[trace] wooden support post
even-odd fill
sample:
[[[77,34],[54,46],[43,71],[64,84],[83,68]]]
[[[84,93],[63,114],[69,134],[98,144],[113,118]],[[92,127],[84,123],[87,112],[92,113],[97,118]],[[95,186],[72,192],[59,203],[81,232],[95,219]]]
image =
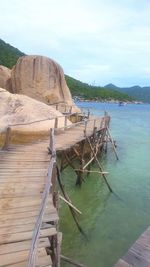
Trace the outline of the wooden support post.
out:
[[[57,129],[58,127],[58,117],[56,117],[55,120],[54,128]]]
[[[87,124],[87,120],[85,120],[84,135],[85,138],[86,136]]]
[[[77,178],[76,185],[80,185],[79,184],[82,185],[80,183],[82,183],[82,181],[81,181],[78,183],[77,180],[78,182],[79,176],[81,180],[82,177],[83,182],[84,180],[82,176],[79,175],[81,174],[77,171],[76,170],[75,166],[74,165],[65,151],[64,150],[64,155],[68,163],[72,168],[75,172],[77,176]]]
[[[72,108],[74,107],[70,106],[70,110],[69,113],[72,114]]]
[[[65,116],[64,123],[64,131],[66,129],[67,125],[67,120],[68,120],[67,116]]]
[[[101,120],[100,125],[100,129],[104,128],[103,127],[104,117],[102,117]]]
[[[57,177],[60,188],[64,197],[67,201],[71,201],[70,200],[66,192],[65,191],[64,186],[62,184],[61,180],[61,176],[58,166],[57,167]],[[77,220],[75,211],[74,210],[71,206],[68,206],[70,210],[74,220],[77,226],[79,231],[84,235],[85,238],[86,236],[83,230],[79,224],[78,220]]]
[[[84,156],[85,150],[84,152],[85,146],[85,141],[82,141],[81,144],[81,149],[79,161],[80,161],[80,165],[79,170],[80,170],[82,171],[78,171],[77,180],[76,181],[76,185],[82,186],[80,185],[82,185],[82,181],[84,180],[83,174],[84,174],[82,170],[83,170],[84,162]]]
[[[93,133],[94,133],[96,125],[96,118],[93,122]]]
[[[115,154],[117,160],[119,160],[119,158],[117,154],[116,148],[114,144],[114,142],[111,135],[109,128],[107,126],[107,132],[109,136],[110,140],[111,143]]]
[[[90,116],[90,110],[88,108],[88,112],[87,116],[88,120]]]
[[[102,171],[102,176],[110,192],[114,192],[113,191],[107,180],[107,179],[104,173],[103,169],[100,164],[96,154],[94,150],[88,137],[87,136],[87,140],[90,146],[91,150],[93,154],[93,158],[94,157],[97,164],[100,170],[101,173]]]
[[[56,110],[58,110],[58,104],[56,104]]]
[[[59,198],[62,200],[71,207],[79,214],[82,214],[82,212],[74,206],[71,202],[67,200],[63,197],[60,195],[59,194]]]
[[[8,126],[5,137],[5,142],[3,148],[2,146],[2,150],[7,150],[11,140],[11,128],[9,127]]]

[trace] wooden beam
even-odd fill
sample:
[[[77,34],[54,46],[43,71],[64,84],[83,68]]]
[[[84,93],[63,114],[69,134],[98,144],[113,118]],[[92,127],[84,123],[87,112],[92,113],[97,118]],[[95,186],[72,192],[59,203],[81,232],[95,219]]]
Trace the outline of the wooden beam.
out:
[[[59,194],[59,198],[62,200],[76,211],[77,213],[82,214],[82,212],[74,206],[71,202],[67,200],[63,197],[60,195]]]

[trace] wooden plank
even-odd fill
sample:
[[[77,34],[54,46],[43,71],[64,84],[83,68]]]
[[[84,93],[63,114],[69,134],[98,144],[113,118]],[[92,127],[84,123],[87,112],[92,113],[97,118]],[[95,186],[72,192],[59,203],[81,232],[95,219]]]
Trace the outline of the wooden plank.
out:
[[[29,232],[24,232],[9,234],[2,234],[0,240],[0,245],[3,244],[11,243],[16,242],[28,240],[32,239],[33,231],[27,231]],[[57,234],[56,228],[54,227],[52,227],[47,229],[43,229],[40,231],[40,235],[41,239],[43,237],[48,237],[49,235],[49,237],[53,235]]]
[[[0,235],[5,234],[9,234],[18,233],[30,231],[34,229],[35,225],[36,224],[32,223],[30,224],[21,225],[17,226],[18,225],[13,226],[9,226],[0,228]],[[44,223],[43,222],[41,229],[45,229],[53,227],[52,226],[52,224]]]
[[[139,253],[135,251],[129,250],[127,254],[122,259],[126,261],[127,263],[137,267],[150,267],[150,262],[149,258],[144,258],[142,254],[139,254]]]
[[[40,205],[40,204],[42,200],[42,196],[41,195],[39,196],[23,197],[19,199],[19,200],[18,202],[18,198],[6,198],[2,199],[1,197],[0,202],[0,210],[2,209],[6,210],[7,209],[11,209],[24,207],[35,206]],[[52,200],[52,196],[51,193],[48,199],[47,204],[48,205],[50,205],[51,206],[53,202]]]
[[[13,223],[13,221],[14,217],[16,221],[17,218],[19,220],[25,218],[25,219],[27,218],[34,217],[38,216],[39,212],[39,210],[35,210],[33,211],[28,211],[20,213],[7,214],[7,213],[3,215],[0,216],[0,220],[1,218],[0,223],[1,223],[6,220],[12,220]],[[47,208],[45,211],[45,215],[50,215],[56,212],[56,209],[48,207]]]
[[[121,259],[117,262],[117,265],[116,263],[114,267],[133,267],[133,265],[128,264],[128,263]]]
[[[1,255],[0,258],[0,266],[4,266],[11,265],[17,263],[24,262],[22,261],[27,261],[28,257],[29,251],[25,250],[26,251],[21,251],[9,254],[6,258],[6,255]],[[45,248],[39,248],[38,251],[38,256],[46,256],[45,253]]]
[[[18,183],[12,182],[10,181],[9,185],[6,183],[0,183],[0,194],[5,194],[5,190],[8,190],[8,192],[10,191],[11,193],[11,190],[16,191],[14,190],[18,191],[19,190],[28,188],[30,191],[30,189],[34,190],[33,189],[37,190],[38,193],[39,189],[43,188],[44,184],[44,183],[42,180],[41,183],[37,183],[35,182],[29,186],[27,180],[25,183],[21,182],[23,183]],[[6,192],[7,194],[7,191]]]
[[[44,257],[39,257],[35,266],[36,267],[52,267],[52,264],[50,256],[42,256]],[[15,264],[11,264],[11,267],[23,267],[27,266],[27,261],[23,261],[25,262],[20,262]],[[10,267],[10,265],[8,266],[7,264],[8,267]]]
[[[150,265],[150,226],[139,238],[132,246],[124,256],[118,262],[115,266],[116,267],[136,266],[137,267],[149,267]],[[126,265],[121,265],[123,261],[123,264],[125,261]]]
[[[13,217],[13,214],[22,213],[24,213],[34,211],[35,213],[35,210],[38,214],[39,209],[39,205],[35,205],[37,206],[30,206],[22,207],[18,207],[9,209],[1,210],[0,208],[0,218],[3,215],[7,214],[7,215],[11,214]],[[47,205],[46,210],[49,212],[47,213],[55,212],[56,210],[53,205],[52,203],[47,203]]]
[[[30,196],[40,195],[38,194],[42,193],[42,192],[44,188],[44,184],[43,187],[42,187],[38,189],[34,190],[34,186],[33,188],[24,187],[20,188],[13,187],[15,188],[8,188],[7,190],[7,186],[5,190],[0,190],[0,197],[3,198],[8,197],[6,196],[15,197]]]
[[[0,245],[0,255],[4,254],[8,254],[20,251],[30,250],[31,240],[26,240],[28,241],[23,241],[14,243],[4,244]],[[39,248],[42,247],[49,247],[50,244],[48,238],[41,238],[40,237],[38,246]]]
[[[6,176],[8,175],[1,177],[0,178],[0,186],[4,186],[6,183],[8,187],[8,183],[13,184],[13,183],[16,184],[14,183],[18,184],[20,183],[24,184],[22,183],[27,184],[31,182],[29,181],[33,181],[34,184],[37,181],[42,184],[45,183],[46,179],[46,175],[41,175],[31,176],[27,177],[29,176],[22,176],[21,178],[19,174],[19,176],[15,175],[17,176],[13,175],[11,180],[10,176]]]
[[[24,218],[20,218],[19,220],[15,218],[13,220],[11,219],[7,220],[9,219],[6,219],[2,221],[0,221],[0,228],[3,227],[1,228],[9,226],[23,225],[22,224],[24,225],[30,223],[35,223],[36,219],[35,215],[34,217],[31,217],[27,218],[29,217]],[[52,213],[49,215],[46,214],[43,219],[43,222],[47,222],[56,221],[58,220],[58,214],[54,213]]]

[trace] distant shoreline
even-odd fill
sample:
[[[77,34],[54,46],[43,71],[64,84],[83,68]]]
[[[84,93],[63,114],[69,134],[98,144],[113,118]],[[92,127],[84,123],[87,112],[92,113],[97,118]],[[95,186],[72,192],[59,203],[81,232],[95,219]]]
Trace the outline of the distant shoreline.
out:
[[[75,98],[74,101],[77,102],[89,102],[104,103],[108,103],[117,104],[121,106],[122,104],[122,106],[128,104],[137,104],[135,105],[140,104],[150,104],[150,103],[145,103],[141,101],[129,101],[113,100],[103,100],[87,99]]]

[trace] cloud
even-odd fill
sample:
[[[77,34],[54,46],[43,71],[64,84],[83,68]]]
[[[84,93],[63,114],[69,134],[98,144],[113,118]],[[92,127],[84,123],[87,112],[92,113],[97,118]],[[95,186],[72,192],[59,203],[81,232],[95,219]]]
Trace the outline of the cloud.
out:
[[[143,70],[149,69],[150,55],[149,57],[150,37],[150,2],[147,0],[92,0],[94,1],[86,0],[62,0],[28,0],[24,1],[16,0],[6,0],[1,2],[0,30],[1,34],[1,38],[15,46],[26,53],[33,54],[41,54],[53,58],[62,65],[66,73],[73,75],[83,81],[92,83],[94,81],[101,84],[111,82],[118,83],[125,86],[124,82],[129,84],[134,83],[141,83],[150,84],[150,80]]]

